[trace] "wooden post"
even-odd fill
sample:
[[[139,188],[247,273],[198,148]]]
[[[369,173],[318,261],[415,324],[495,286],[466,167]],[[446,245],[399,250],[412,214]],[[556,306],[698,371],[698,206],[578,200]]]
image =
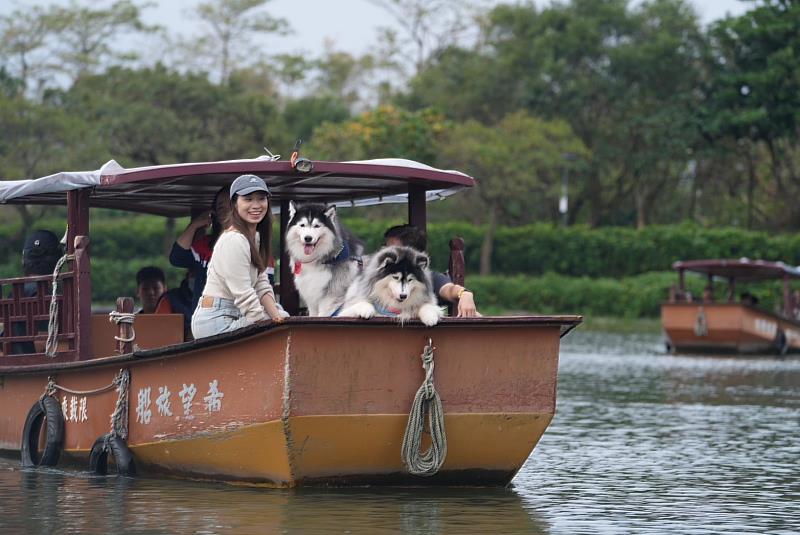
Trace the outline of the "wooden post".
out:
[[[426,198],[426,192],[424,188],[417,186],[409,185],[408,196],[408,220],[410,224],[424,231],[427,231]]]
[[[279,238],[280,248],[280,299],[282,307],[291,315],[297,315],[299,310],[299,295],[293,281],[293,270],[285,242],[285,237],[289,222],[289,200],[282,200],[280,203],[280,234]]]
[[[68,227],[67,236],[67,254],[75,254],[74,269],[75,274],[73,311],[75,315],[75,340],[76,360],[83,360],[91,358],[91,266],[89,252],[89,188],[85,189],[72,190],[67,193]]]
[[[736,298],[735,295],[736,289],[735,278],[731,277],[730,279],[729,277],[729,282],[728,301],[730,302],[734,302]]]
[[[783,312],[785,317],[792,317],[792,306],[791,299],[790,280],[788,276],[784,275],[783,280]]]
[[[117,312],[130,314],[133,313],[134,307],[134,300],[130,297],[121,297],[116,299],[116,310]],[[132,333],[134,330],[132,324],[121,322],[118,325],[118,337],[126,340],[131,338]],[[117,340],[116,351],[119,354],[125,354],[133,352],[133,342],[127,341]]]
[[[75,314],[75,338],[76,360],[84,360],[92,358],[91,351],[91,295],[92,291],[90,258],[88,249],[89,245],[89,236],[80,235],[75,237],[74,248],[75,260],[74,264],[75,278],[75,300],[73,304],[73,310]]]
[[[680,268],[679,273],[679,288],[681,296],[684,297],[685,295],[685,281],[684,270]]]
[[[450,254],[448,266],[448,271],[451,279],[454,284],[465,287],[465,266],[464,249],[465,245],[462,237],[455,237],[449,241]],[[449,313],[451,316],[455,316],[457,312],[457,303],[452,303],[448,305]]]

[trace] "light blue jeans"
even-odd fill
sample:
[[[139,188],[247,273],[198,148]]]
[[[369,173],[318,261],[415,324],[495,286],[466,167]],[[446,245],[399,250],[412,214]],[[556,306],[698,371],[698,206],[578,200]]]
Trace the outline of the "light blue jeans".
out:
[[[215,297],[212,307],[208,308],[203,307],[199,303],[192,317],[191,326],[192,332],[195,339],[206,337],[233,331],[251,324],[253,322],[242,315],[238,307],[234,304],[233,300]]]

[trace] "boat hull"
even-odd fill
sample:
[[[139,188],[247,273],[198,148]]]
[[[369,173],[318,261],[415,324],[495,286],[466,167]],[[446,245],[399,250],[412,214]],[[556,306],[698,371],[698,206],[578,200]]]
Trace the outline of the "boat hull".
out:
[[[1,375],[0,402],[6,409],[0,419],[0,448],[18,451],[25,416],[53,374],[58,385],[80,392],[108,384],[121,367],[130,370],[128,443],[140,471],[191,478],[280,487],[323,484],[458,485],[506,485],[531,453],[554,414],[560,337],[581,320],[572,320],[487,322],[447,320],[432,330],[415,325],[398,326],[390,321],[296,320],[277,327],[253,327],[233,336],[223,336],[170,348],[22,373],[18,370]],[[424,377],[420,356],[430,337],[435,347],[435,385],[444,406],[448,453],[440,473],[426,478],[408,475],[401,461],[401,444],[412,400]],[[117,400],[116,390],[87,396],[58,392],[66,416],[65,455],[83,462],[96,438],[109,431],[109,418]]]
[[[739,303],[664,303],[661,307],[662,326],[669,346],[672,350],[680,352],[768,353],[800,351],[800,324],[759,309]]]

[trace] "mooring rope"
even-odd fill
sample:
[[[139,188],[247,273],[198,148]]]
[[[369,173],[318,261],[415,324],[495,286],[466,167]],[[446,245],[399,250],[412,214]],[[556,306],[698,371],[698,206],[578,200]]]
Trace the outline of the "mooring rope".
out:
[[[128,435],[128,395],[130,380],[130,373],[128,369],[120,369],[111,384],[95,389],[82,391],[78,390],[70,389],[56,383],[52,376],[48,377],[48,381],[43,394],[40,398],[40,402],[46,396],[54,396],[58,390],[75,395],[90,395],[102,393],[115,389],[117,390],[118,396],[113,413],[110,418],[110,435],[126,439]]]
[[[117,436],[126,441],[128,434],[128,394],[130,379],[130,373],[128,369],[121,369],[114,381],[117,387],[118,396],[114,411],[111,416],[110,421],[111,425],[110,436]]]
[[[421,355],[422,365],[425,371],[425,379],[416,394],[410,411],[401,449],[402,460],[411,474],[422,476],[430,476],[436,474],[444,462],[447,452],[447,446],[442,403],[433,383],[434,361],[434,348],[430,338]],[[423,432],[427,413],[432,446],[425,453],[420,452]]]
[[[118,325],[121,323],[126,323],[131,325],[131,336],[127,338],[115,336],[115,340],[125,343],[135,341],[136,335],[133,326],[135,318],[135,313],[126,313],[115,311],[111,311],[109,314],[109,321]]]
[[[58,340],[58,313],[57,286],[59,273],[65,262],[74,260],[75,256],[71,254],[64,254],[58,261],[54,269],[52,277],[52,292],[49,310],[48,335],[45,351],[46,355],[51,358],[55,356],[57,352]]]

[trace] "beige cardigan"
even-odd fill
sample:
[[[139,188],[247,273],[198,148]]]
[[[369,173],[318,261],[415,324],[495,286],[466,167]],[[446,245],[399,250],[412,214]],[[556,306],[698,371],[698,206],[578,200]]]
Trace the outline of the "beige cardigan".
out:
[[[207,279],[203,295],[231,299],[243,315],[252,321],[270,319],[259,300],[266,294],[275,295],[265,270],[258,274],[257,268],[252,265],[250,248],[247,238],[236,230],[227,230],[221,234],[214,246],[212,257],[207,268]],[[259,243],[260,236],[256,234],[256,247]]]

